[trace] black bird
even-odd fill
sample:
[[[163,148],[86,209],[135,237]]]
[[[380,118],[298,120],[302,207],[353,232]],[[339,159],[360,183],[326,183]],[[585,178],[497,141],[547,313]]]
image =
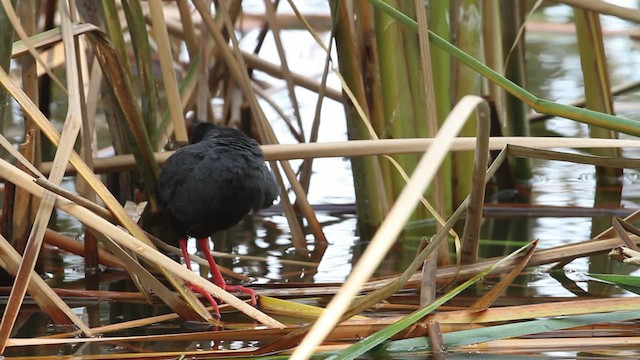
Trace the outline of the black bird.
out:
[[[209,248],[209,236],[219,231],[225,230],[237,224],[250,212],[270,207],[280,193],[273,174],[265,164],[264,156],[257,142],[238,130],[206,123],[198,123],[193,131],[191,144],[178,150],[168,158],[161,170],[158,183],[159,204],[168,210],[172,224],[179,236],[179,243],[188,268],[191,269],[187,245],[187,237],[194,237],[209,263],[214,283],[225,290],[242,292],[250,295],[253,305],[257,304],[254,290],[241,286],[231,286],[227,285],[216,265]],[[195,288],[208,298],[215,307],[215,302],[209,294]]]

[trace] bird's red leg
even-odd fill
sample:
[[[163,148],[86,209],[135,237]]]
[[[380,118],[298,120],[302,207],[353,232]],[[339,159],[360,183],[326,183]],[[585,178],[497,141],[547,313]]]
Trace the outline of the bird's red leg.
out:
[[[200,287],[192,284],[188,284],[189,288],[193,291],[197,292],[204,296],[211,304],[214,311],[219,320],[221,317],[217,303],[210,293],[206,292]],[[183,239],[179,239],[179,243],[185,262],[186,267],[190,270],[192,270],[191,267],[189,254],[187,248],[187,239],[185,238]]]
[[[251,303],[253,306],[257,306],[256,294],[255,294],[254,290],[241,286],[231,285],[227,285],[214,260],[211,254],[209,246],[209,238],[197,238],[198,245],[203,252],[206,258],[209,263],[213,279],[214,284],[227,291],[234,292],[242,292],[248,294],[251,298]]]
[[[186,238],[182,238],[180,239],[179,240],[179,245],[183,256],[185,260],[185,264],[188,269],[192,271],[190,260],[190,258],[187,247],[187,240]]]

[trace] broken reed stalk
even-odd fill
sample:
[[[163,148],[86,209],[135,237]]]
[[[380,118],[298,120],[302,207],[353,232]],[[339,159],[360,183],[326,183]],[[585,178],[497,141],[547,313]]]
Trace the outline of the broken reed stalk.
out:
[[[477,122],[476,131],[477,141],[474,153],[474,159],[471,177],[471,188],[469,196],[469,201],[467,209],[467,215],[464,226],[463,234],[461,238],[461,264],[472,263],[476,261],[479,247],[480,229],[482,224],[484,199],[486,187],[485,182],[485,175],[488,167],[489,159],[489,142],[491,121],[489,105],[485,104],[476,108],[477,116]]]

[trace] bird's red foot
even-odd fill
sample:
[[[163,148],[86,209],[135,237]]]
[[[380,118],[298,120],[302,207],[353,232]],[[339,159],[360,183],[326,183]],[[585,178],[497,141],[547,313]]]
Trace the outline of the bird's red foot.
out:
[[[221,287],[228,292],[241,292],[249,295],[251,299],[251,305],[255,307],[257,307],[257,297],[254,290],[243,286],[235,285],[227,285],[226,283]]]
[[[199,238],[197,239],[199,247],[202,251],[209,264],[212,277],[212,282],[221,288],[229,292],[241,292],[247,294],[251,297],[251,303],[254,307],[257,306],[257,298],[255,293],[252,289],[237,285],[227,285],[214,260],[211,254],[209,246],[209,238]],[[185,258],[187,257],[186,250],[186,245],[183,251]]]
[[[192,291],[196,292],[204,296],[210,303],[216,315],[218,320],[222,319],[221,318],[221,315],[216,301],[211,294],[206,291],[199,286],[192,284],[187,284],[188,288]]]

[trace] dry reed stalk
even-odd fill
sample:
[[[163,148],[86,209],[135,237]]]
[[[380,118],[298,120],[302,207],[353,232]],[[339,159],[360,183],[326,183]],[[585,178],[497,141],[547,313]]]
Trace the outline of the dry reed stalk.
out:
[[[287,194],[287,192],[282,175],[277,166],[277,162],[273,161],[270,161],[270,167],[275,170],[273,172],[280,187],[280,204],[282,207],[289,226],[289,231],[295,248],[306,253],[306,243],[305,234],[297,219],[297,214],[294,210],[289,197]],[[290,167],[286,170],[285,170],[289,179],[292,171]],[[281,162],[281,164],[288,164],[288,162]],[[300,186],[296,187],[299,191]]]
[[[111,299],[115,301],[132,302],[142,302],[146,301],[144,295],[139,292],[129,292],[119,291],[99,290],[73,289],[55,288],[55,292],[61,296],[75,298],[100,298]],[[122,276],[115,275],[115,279],[122,278]]]
[[[92,68],[90,69],[90,73],[88,82],[89,84],[89,88],[87,92],[86,107],[87,117],[93,120],[93,127],[95,131],[95,120],[100,102],[101,98],[100,98],[103,79],[103,75],[98,62],[96,61],[92,63]],[[98,148],[97,144],[94,144],[93,149],[94,156],[96,155]]]
[[[635,227],[629,223],[617,217],[613,217],[612,225],[617,235],[623,242],[626,247],[634,251],[638,252],[640,249],[629,237],[628,232],[636,235],[640,235],[640,231]]]
[[[438,129],[437,102],[436,98],[430,47],[428,37],[428,23],[427,10],[423,3],[419,0],[415,0],[416,21],[418,25],[418,42],[420,54],[420,62],[422,81],[421,94],[425,100],[422,105],[424,107],[423,111],[426,116],[426,133],[428,137],[433,137]],[[436,297],[437,288],[436,283],[436,271],[439,261],[441,265],[449,264],[449,245],[445,242],[441,242],[440,248],[424,261],[422,270],[423,276],[421,287],[421,305],[426,305],[434,301]],[[431,197],[434,201],[435,219],[447,213],[447,207],[445,204],[445,198],[444,173],[441,171],[435,178],[431,187]],[[442,222],[438,221],[436,224],[436,230],[440,230]]]
[[[247,261],[252,261],[267,262],[271,260],[261,257],[253,256],[241,255],[225,253],[214,251],[212,251],[212,255],[218,257],[222,258],[237,259]],[[282,264],[301,266],[317,268],[320,265],[316,262],[303,261],[283,259],[279,259],[276,261]]]
[[[199,59],[196,70],[197,86],[195,94],[196,99],[195,101],[196,105],[195,108],[196,118],[200,121],[210,122],[214,119],[212,110],[211,101],[212,96],[208,80],[210,77],[210,55],[213,51],[216,45],[200,37],[201,41],[199,46],[197,48],[197,52]],[[201,29],[200,34],[206,34],[205,24],[200,24]],[[207,0],[209,7],[213,6],[211,0]],[[225,99],[225,105],[229,104]],[[194,55],[189,58],[195,59]],[[222,6],[226,6],[226,4],[222,4]]]
[[[103,335],[107,333],[127,330],[140,327],[147,326],[157,323],[179,319],[180,317],[175,313],[171,313],[167,314],[154,316],[128,321],[91,328],[91,331],[96,334],[101,334]],[[41,339],[62,339],[75,337],[81,334],[77,331],[57,334],[47,336],[39,337]],[[230,306],[222,303],[218,308],[222,311]],[[213,311],[213,307],[207,307],[207,311]],[[166,334],[160,336],[170,336],[174,334]],[[211,336],[207,335],[207,340]],[[247,331],[247,329],[243,329],[242,331]],[[218,325],[222,324],[220,321]]]
[[[291,72],[289,68],[285,50],[280,35],[280,26],[276,18],[276,10],[274,5],[271,0],[266,0],[264,1],[266,12],[266,17],[268,25],[272,34],[280,62],[280,68],[288,90],[289,97],[294,114],[298,124],[298,131],[302,138],[305,138],[304,133],[304,128],[302,122],[302,118],[299,110],[300,108],[295,92],[295,85],[293,81]]]
[[[278,105],[274,99],[270,97],[266,91],[259,87],[259,85],[252,81],[252,87],[256,94],[259,96],[272,107],[272,108],[280,117],[285,123],[289,132],[298,142],[303,143],[304,139],[300,137],[290,120],[283,109]]]
[[[181,143],[188,143],[188,139],[184,119],[181,102],[174,70],[171,46],[169,39],[161,0],[150,0],[149,5],[153,35],[158,48],[157,54],[159,58],[162,71],[163,84],[166,95],[170,115],[174,128],[174,133],[177,141]]]
[[[5,194],[5,204],[13,203],[13,207],[9,207],[6,213],[3,213],[3,219],[7,227],[9,240],[18,249],[23,249],[34,219],[34,212],[37,207],[37,202],[32,199],[30,195],[17,187],[14,192],[13,200],[9,199],[10,194]],[[25,119],[25,141],[19,145],[19,150],[30,163],[39,163],[40,158],[38,150],[40,148],[37,143],[37,131],[31,127],[30,121],[27,116]],[[23,170],[27,168],[21,164],[19,165]],[[34,93],[31,92],[30,96],[33,97]]]
[[[95,116],[88,116],[88,110],[90,106],[94,112],[97,107],[97,97],[93,99],[94,104],[87,104],[89,94],[92,87],[94,95],[99,92],[100,82],[90,83],[89,68],[87,56],[87,46],[86,39],[82,37],[73,36],[74,46],[78,55],[78,66],[77,70],[79,87],[78,93],[79,97],[78,101],[81,113],[81,121],[82,127],[79,135],[80,149],[80,155],[89,168],[93,168],[93,159],[97,143],[95,136],[96,123],[95,122]],[[96,274],[99,269],[98,241],[89,231],[85,229],[84,246],[84,267],[86,278],[86,287],[91,288],[98,288],[98,277],[90,274]],[[95,194],[85,180],[81,178],[76,178],[76,191],[87,199],[95,202],[96,198]],[[78,23],[77,13],[75,10],[70,13],[72,23]],[[94,62],[94,69],[98,66]]]
[[[436,141],[432,138],[416,138],[413,139],[352,140],[348,141],[319,143],[265,145],[261,146],[267,160],[286,160],[313,157],[333,157],[377,155],[382,155],[423,152]],[[640,148],[640,143],[634,140],[591,139],[579,138],[522,137],[490,137],[489,142],[489,150],[501,150],[508,144],[538,148],[592,148],[601,147]],[[477,139],[473,137],[454,138],[450,151],[470,151],[475,149]]]
[[[460,263],[465,264],[476,262],[479,245],[480,230],[482,222],[482,214],[486,186],[484,181],[489,161],[489,143],[491,120],[489,106],[485,104],[477,109],[477,118],[476,133],[477,139],[471,176],[471,186],[467,208],[467,215],[464,226],[463,234],[461,238],[461,247]]]
[[[567,261],[575,258],[593,255],[607,252],[611,249],[622,244],[621,240],[618,237],[595,240],[589,240],[574,244],[565,245],[539,250],[533,255],[528,266],[534,266]],[[499,260],[499,258],[495,258],[476,262],[478,263],[463,266],[457,274],[455,267],[438,268],[438,279],[441,281],[447,281],[457,276],[458,279],[464,279],[472,276],[493,263]],[[506,271],[516,265],[515,262],[507,262],[503,268],[496,271]],[[640,243],[640,237],[633,235],[629,236],[636,244]],[[413,282],[420,281],[417,273],[408,281]],[[370,286],[376,286],[374,281]]]
[[[182,34],[190,59],[194,59],[196,57],[198,46],[198,36],[195,29],[189,4],[188,0],[177,0],[177,5],[180,17]]]
[[[615,234],[615,230],[612,226],[607,229],[595,237],[594,236],[594,240],[605,239],[603,238],[609,237]],[[640,210],[636,210],[631,214],[624,218],[623,220],[627,222],[633,222],[640,218]]]
[[[520,353],[537,353],[551,351],[559,351],[566,352],[571,351],[584,352],[588,350],[618,349],[628,348],[635,351],[640,345],[640,338],[636,337],[574,337],[576,338],[530,339],[510,339],[490,341],[478,344],[462,346],[455,351],[487,353],[497,354]]]
[[[266,160],[275,161],[310,158],[335,157],[347,157],[412,153],[422,153],[434,143],[434,138],[408,138],[403,139],[354,140],[335,142],[295,144],[284,144],[262,145]],[[491,137],[489,141],[489,150],[499,150],[508,144],[544,149],[549,148],[593,148],[606,147],[629,148],[640,148],[640,144],[637,140],[615,139],[556,138],[546,137]],[[135,168],[136,163],[132,155],[117,155],[107,158],[95,158],[94,163],[96,173],[118,172]],[[469,151],[475,149],[476,137],[466,137],[454,139],[450,151]],[[162,165],[173,152],[169,151],[154,154],[157,162]],[[41,168],[42,173],[47,174],[51,171],[51,162],[44,162]],[[67,166],[67,174],[73,174],[75,171],[72,166]]]
[[[593,299],[562,301],[540,304],[508,306],[496,308],[490,308],[480,313],[472,313],[466,310],[444,312],[428,315],[427,319],[444,323],[485,323],[529,319],[541,317],[548,317],[563,316],[621,311],[635,311],[640,310],[640,298],[600,298],[598,299]]]
[[[331,70],[332,59],[331,58],[331,49],[333,45],[332,41],[329,42],[329,48],[325,46],[320,37],[311,27],[306,21],[293,2],[294,1],[288,0],[289,4],[292,8],[296,16],[300,18],[301,22],[305,25],[307,30],[313,37],[316,42],[325,52],[324,64],[316,104],[311,130],[309,135],[308,142],[317,142],[321,118],[322,106],[325,96],[327,88],[327,82],[328,76]],[[311,178],[314,158],[304,160],[299,170],[300,175],[299,176],[300,182],[303,188],[308,194]],[[304,135],[301,131],[300,137],[304,138]]]
[[[10,240],[18,248],[23,249],[24,243],[18,245],[17,241],[21,241],[26,240],[34,218],[36,209],[38,205],[36,200],[22,190],[15,190],[13,214],[7,214],[7,216],[12,216],[13,224]],[[31,163],[38,165],[42,162],[41,149],[40,134],[33,122],[27,114],[24,115],[24,127],[25,141],[19,145],[20,150]],[[26,94],[37,103],[38,101],[38,78],[36,61],[30,56],[23,56],[17,60],[22,70],[21,73],[21,80],[22,86]],[[21,23],[29,36],[33,36],[36,31],[36,17],[35,4],[30,2],[20,2],[18,5],[21,16]]]
[[[250,329],[224,330],[212,332],[199,332],[153,335],[146,335],[123,337],[106,337],[87,339],[70,338],[77,333],[68,333],[36,338],[31,341],[27,339],[10,339],[11,343],[9,346],[36,346],[44,344],[48,345],[96,342],[127,341],[137,342],[142,341],[147,342],[212,341],[232,341],[243,340],[262,341],[278,339],[296,330],[298,326],[292,326],[282,329]],[[395,317],[390,318],[362,320],[347,320],[333,331],[328,340],[335,341],[341,341],[360,338],[371,334],[397,321]],[[102,334],[124,329],[143,326],[156,322],[172,320],[172,313],[133,321],[92,328],[94,332]],[[398,336],[403,337],[410,337],[423,336],[427,333],[424,324],[420,324],[414,328],[402,331]],[[476,325],[440,324],[444,333],[454,331],[464,330],[480,327]],[[257,348],[256,353],[261,351]]]

